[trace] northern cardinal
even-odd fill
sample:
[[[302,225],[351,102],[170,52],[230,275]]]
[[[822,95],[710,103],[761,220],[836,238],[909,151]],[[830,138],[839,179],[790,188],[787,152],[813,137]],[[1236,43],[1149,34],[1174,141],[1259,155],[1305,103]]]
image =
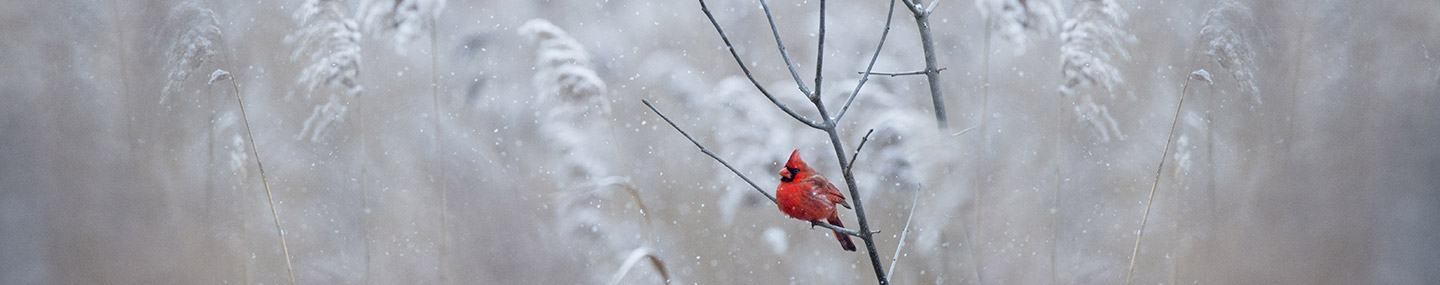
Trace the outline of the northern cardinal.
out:
[[[836,203],[848,209],[852,208],[836,187],[826,180],[822,175],[811,168],[802,160],[797,149],[791,155],[785,166],[779,173],[781,182],[776,191],[778,208],[781,212],[793,218],[819,223],[820,219],[825,219],[829,224],[839,227],[845,227],[837,214]],[[856,251],[855,245],[850,236],[835,230],[835,235],[845,251]]]

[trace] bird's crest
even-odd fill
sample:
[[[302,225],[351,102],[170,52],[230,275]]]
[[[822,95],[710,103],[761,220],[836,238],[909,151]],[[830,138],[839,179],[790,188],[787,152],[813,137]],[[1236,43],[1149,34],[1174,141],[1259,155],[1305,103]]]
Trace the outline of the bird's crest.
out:
[[[801,158],[799,154],[797,150],[793,151],[789,159],[786,164],[786,168],[791,169],[803,170],[809,167],[806,164]]]

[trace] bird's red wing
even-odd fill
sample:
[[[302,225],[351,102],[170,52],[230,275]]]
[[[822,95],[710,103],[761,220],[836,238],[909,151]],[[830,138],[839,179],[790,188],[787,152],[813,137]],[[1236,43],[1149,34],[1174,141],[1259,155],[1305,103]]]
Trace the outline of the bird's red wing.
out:
[[[806,183],[812,185],[809,189],[815,189],[817,196],[824,197],[827,202],[841,205],[850,210],[851,207],[839,190],[832,184],[822,176],[814,175],[805,180]]]

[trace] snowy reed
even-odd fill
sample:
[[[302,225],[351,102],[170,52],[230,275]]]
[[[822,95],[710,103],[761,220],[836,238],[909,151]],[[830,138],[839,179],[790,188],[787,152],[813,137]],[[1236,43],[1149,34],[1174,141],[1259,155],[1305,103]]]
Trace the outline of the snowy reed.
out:
[[[327,127],[344,119],[350,108],[350,101],[361,95],[363,88],[358,81],[361,61],[359,42],[361,38],[357,25],[350,17],[346,3],[335,0],[308,0],[292,16],[300,28],[285,38],[285,42],[297,45],[291,56],[291,60],[303,60],[310,63],[302,71],[297,82],[305,87],[305,98],[310,98],[318,92],[326,93],[324,103],[314,107],[311,114],[304,122],[303,128],[295,139],[303,139],[308,132],[310,141],[316,141],[323,135]]]
[[[1263,104],[1255,78],[1257,70],[1253,40],[1258,36],[1254,33],[1255,20],[1249,8],[1233,1],[1221,1],[1219,7],[1209,10],[1204,18],[1199,40],[1205,44],[1204,53],[1210,60],[1214,62],[1242,88],[1253,95],[1257,104]]]
[[[167,19],[168,27],[178,29],[167,34],[171,43],[167,60],[168,80],[162,91],[162,104],[174,88],[180,88],[192,73],[200,70],[204,63],[224,51],[228,52],[215,13],[192,2],[185,2],[173,8]],[[251,151],[254,156],[258,171],[261,177],[284,257],[289,280],[292,284],[296,283],[292,264],[285,235],[271,189],[256,145],[252,128],[246,112],[244,98],[234,75],[223,69],[216,68],[211,72],[207,83],[212,84],[221,81],[229,81],[239,106],[242,121],[245,127]],[[232,161],[244,158],[237,159],[232,153]],[[233,59],[226,60],[233,63]]]
[[[423,36],[431,22],[445,7],[447,1],[441,0],[367,0],[361,5],[360,14],[365,33],[375,35],[390,36],[393,45],[398,53],[405,54],[409,43]]]
[[[992,20],[992,28],[999,31],[1000,37],[1018,45],[1017,53],[1023,53],[1028,45],[1032,38],[1041,39],[1047,38],[1057,31],[1063,19],[1063,6],[1056,0],[976,0],[975,4],[982,16]]]
[[[590,67],[589,54],[578,42],[562,29],[543,19],[533,19],[523,24],[517,31],[536,44],[536,72],[531,81],[539,93],[537,105],[547,109],[541,111],[540,128],[554,149],[564,157],[555,178],[561,187],[605,176],[609,171],[595,148],[599,145],[595,140],[606,136],[598,130],[606,130],[604,118],[608,118],[609,104],[605,99],[606,84]]]
[[[1135,41],[1135,37],[1121,28],[1129,16],[1124,9],[1112,0],[1085,0],[1076,4],[1073,18],[1066,21],[1061,36],[1062,43],[1061,51],[1063,83],[1059,88],[1060,94],[1072,100],[1080,100],[1071,107],[1080,121],[1091,123],[1101,137],[1102,141],[1110,141],[1113,133],[1120,139],[1125,139],[1117,121],[1111,116],[1107,106],[1097,102],[1095,96],[1089,93],[1083,92],[1081,88],[1090,88],[1108,94],[1110,98],[1115,98],[1116,87],[1125,83],[1124,77],[1115,65],[1117,60],[1129,61],[1130,57],[1125,44]]]
[[[192,73],[199,72],[204,63],[213,61],[218,52],[216,46],[221,39],[221,33],[214,12],[208,9],[203,8],[191,2],[185,2],[172,9],[167,19],[168,25],[164,37],[170,41],[166,56],[167,81],[161,91],[161,98],[159,103],[164,104],[172,93],[183,87],[185,83]]]

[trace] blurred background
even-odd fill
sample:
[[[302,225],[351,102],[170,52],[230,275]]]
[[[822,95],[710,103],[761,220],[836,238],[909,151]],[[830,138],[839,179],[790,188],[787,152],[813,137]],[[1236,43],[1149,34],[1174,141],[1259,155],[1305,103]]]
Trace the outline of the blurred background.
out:
[[[284,284],[326,284],[655,284],[659,283],[860,284],[876,282],[865,252],[842,252],[829,232],[780,215],[772,203],[690,143],[640,102],[645,99],[769,192],[786,157],[794,149],[847,194],[829,137],[782,114],[745,78],[696,1],[90,1],[18,1],[0,3],[0,251],[0,284]],[[870,76],[840,126],[846,153],[874,129],[854,168],[864,203],[881,258],[897,284],[1113,284],[1125,282],[1139,237],[1132,278],[1138,284],[1419,284],[1440,282],[1440,143],[1440,3],[1433,1],[1204,1],[941,0],[930,19],[950,129],[939,130],[924,76]],[[819,1],[769,1],[778,29],[806,86],[821,90],[832,114],[854,90],[884,30],[888,1],[828,1],[822,87],[814,86]],[[759,84],[804,116],[818,117],[784,66],[758,0],[707,0],[707,4]],[[874,71],[903,72],[925,68],[914,16],[899,3]],[[854,212],[841,211],[846,224],[857,228]]]

